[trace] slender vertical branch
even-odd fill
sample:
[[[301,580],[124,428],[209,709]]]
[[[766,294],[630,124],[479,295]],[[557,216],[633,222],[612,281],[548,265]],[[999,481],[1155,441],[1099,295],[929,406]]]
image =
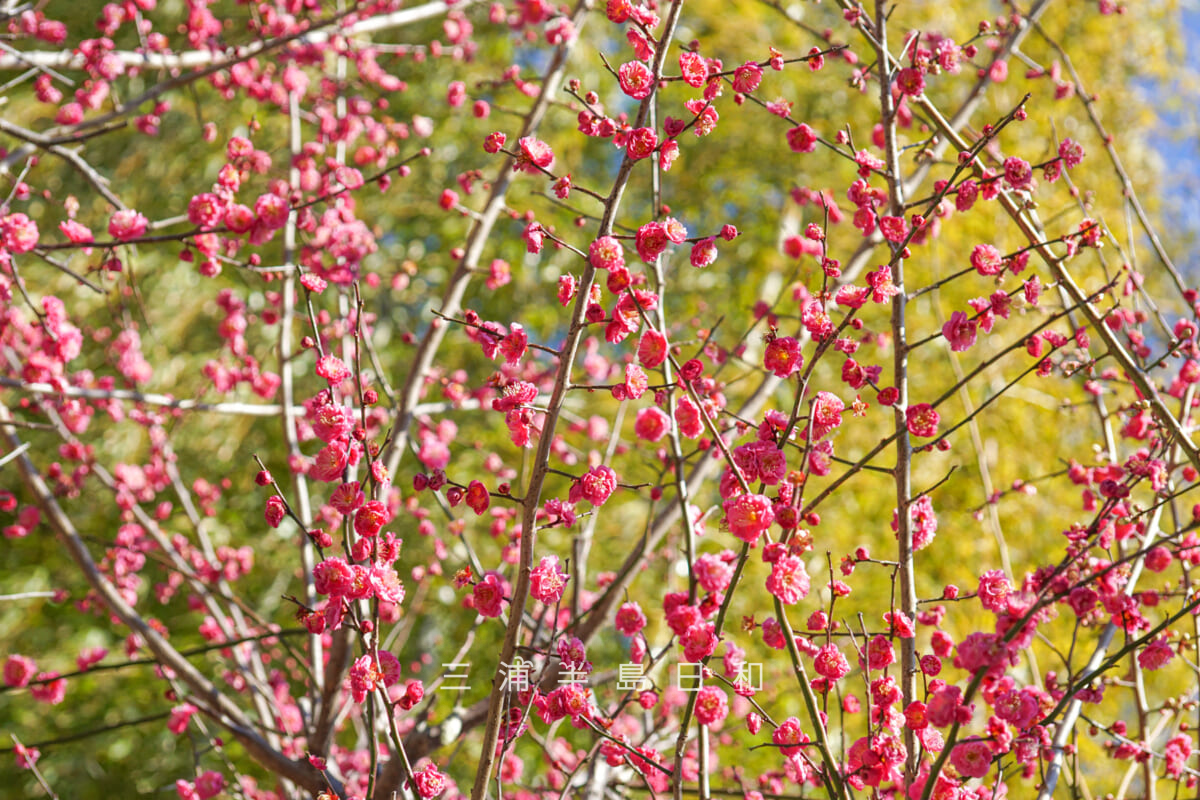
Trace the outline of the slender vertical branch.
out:
[[[510,617],[493,681],[479,762],[472,791],[472,800],[483,800],[486,796],[496,752],[502,708],[503,666],[511,663],[518,642],[528,596],[536,533],[536,514],[539,507],[542,487],[548,470],[550,451],[556,425],[585,323],[584,315],[595,270],[588,264],[582,280],[566,340],[560,351],[560,362],[547,413],[543,422],[533,469],[524,498],[518,573],[510,602]],[[503,199],[508,180],[506,163],[505,172],[496,183],[483,218],[475,227],[449,295],[456,307],[466,287],[467,278],[482,251],[484,242],[503,206]],[[526,131],[535,128],[558,89],[570,51],[570,44],[559,46],[543,81],[542,89],[525,125]],[[620,194],[615,189],[601,227],[611,231]],[[405,386],[405,405],[416,398],[413,383],[421,384],[424,372],[413,372]],[[432,329],[422,345],[424,356],[430,358],[442,336]],[[394,454],[402,437],[407,437],[408,417],[402,409],[393,445]],[[577,27],[581,25],[587,9],[586,3],[579,3],[572,17]],[[628,179],[628,159],[622,167],[622,175]]]
[[[295,380],[293,357],[293,328],[296,312],[296,288],[297,214],[294,210],[289,212],[284,231],[283,261],[288,268],[283,281],[278,348],[282,398],[281,417],[289,458],[299,458],[301,454],[297,432]],[[308,650],[313,672],[311,703],[313,713],[326,704],[321,699],[325,683],[323,647],[320,634],[309,634]],[[304,602],[311,609],[317,601],[313,578],[315,562],[315,549],[306,531],[300,531],[299,545],[304,587]],[[289,149],[293,163],[302,146],[298,95],[293,91],[289,96]],[[296,508],[300,520],[311,524],[312,516],[311,500],[306,475],[298,472],[293,474]],[[299,169],[293,165],[289,172],[289,186],[298,186],[300,179]]]
[[[916,618],[917,602],[914,571],[912,523],[909,506],[911,501],[911,467],[913,451],[907,426],[906,411],[910,402],[908,378],[909,343],[906,322],[907,291],[905,277],[905,261],[902,252],[892,252],[892,280],[897,292],[892,299],[891,320],[893,355],[893,380],[898,396],[893,408],[895,431],[894,443],[895,461],[893,469],[897,518],[899,597],[900,610],[911,620]],[[884,135],[889,214],[904,217],[904,183],[900,168],[896,126],[896,106],[892,90],[894,64],[888,51],[887,20],[884,0],[877,0],[875,8],[875,30],[879,84],[881,121]],[[918,669],[915,638],[905,637],[900,639],[902,704],[905,708],[916,699],[916,680]],[[904,727],[906,781],[915,779],[918,764],[916,740],[911,727]],[[894,250],[902,245],[892,245]]]

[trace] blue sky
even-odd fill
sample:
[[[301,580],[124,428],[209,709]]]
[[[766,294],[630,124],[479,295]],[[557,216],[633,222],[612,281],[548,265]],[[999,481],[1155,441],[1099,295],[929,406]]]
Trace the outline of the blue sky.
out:
[[[1186,87],[1173,82],[1165,85],[1153,85],[1147,88],[1159,96],[1164,122],[1152,141],[1166,162],[1165,179],[1162,196],[1164,208],[1172,219],[1185,226],[1195,235],[1200,233],[1200,138],[1200,110],[1197,106],[1197,86]],[[1200,0],[1185,0],[1180,4],[1184,31],[1185,61],[1182,72],[1195,75],[1200,74]],[[1197,255],[1179,259],[1190,264],[1194,275],[1200,260]]]

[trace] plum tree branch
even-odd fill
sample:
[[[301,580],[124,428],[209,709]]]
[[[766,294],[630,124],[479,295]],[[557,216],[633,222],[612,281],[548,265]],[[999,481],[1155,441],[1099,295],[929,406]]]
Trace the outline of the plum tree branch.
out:
[[[291,760],[274,748],[256,731],[240,707],[236,705],[178,651],[134,609],[126,603],[120,593],[99,570],[70,517],[59,504],[28,455],[22,454],[16,461],[25,486],[35,498],[40,509],[97,596],[131,631],[140,637],[162,665],[171,669],[185,685],[208,703],[217,715],[217,720],[236,737],[250,755],[264,767],[316,794],[327,787],[326,778],[304,760]],[[12,429],[5,428],[3,436],[11,450],[20,447],[21,441]],[[7,404],[0,402],[0,423],[12,421],[13,417]]]

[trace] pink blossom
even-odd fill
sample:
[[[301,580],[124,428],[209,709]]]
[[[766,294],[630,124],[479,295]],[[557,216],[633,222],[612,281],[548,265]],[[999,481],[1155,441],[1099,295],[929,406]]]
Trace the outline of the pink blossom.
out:
[[[17,766],[22,769],[32,769],[40,758],[41,753],[39,749],[35,747],[29,747],[15,741],[13,748]]]
[[[684,648],[685,659],[690,662],[699,662],[711,655],[714,651],[718,641],[713,622],[701,622],[689,626],[680,638],[681,643]]]
[[[315,369],[317,375],[325,379],[332,385],[340,384],[351,376],[351,372],[341,359],[333,355],[325,355],[318,359]]]
[[[329,404],[317,407],[310,415],[310,423],[317,438],[326,443],[330,443],[335,440],[348,438],[353,428],[354,422],[351,410],[343,406]]]
[[[687,397],[681,397],[677,403],[675,411],[675,420],[679,427],[679,431],[683,436],[694,439],[700,436],[704,429],[703,422],[699,408]]]
[[[483,579],[476,583],[473,589],[473,593],[475,610],[482,616],[493,618],[500,616],[504,601],[509,595],[511,590],[509,584],[498,573],[488,572]]]
[[[850,748],[847,754],[847,766],[865,785],[877,787],[885,783],[903,780],[903,767],[905,759],[905,749],[901,741],[888,733],[882,733],[858,739]]]
[[[700,587],[707,592],[722,592],[727,588],[732,578],[734,568],[730,561],[717,554],[707,553],[697,558],[693,567],[693,572]],[[728,549],[726,553],[733,554]]]
[[[911,503],[908,508],[911,523],[910,528],[914,550],[919,550],[931,543],[937,531],[938,521],[929,495],[922,495]],[[891,526],[893,531],[898,532],[898,513],[894,509]]]
[[[1007,599],[1013,588],[1001,570],[988,570],[981,575],[978,591],[978,596],[981,603],[984,607],[996,613],[1001,613],[1007,610]]]
[[[970,256],[970,263],[981,275],[988,276],[997,274],[1003,271],[1005,267],[1003,256],[997,248],[989,244],[981,244],[974,247]]]
[[[560,567],[557,556],[551,555],[542,558],[538,566],[534,567],[531,573],[530,593],[534,598],[548,605],[553,605],[561,599],[567,580],[567,576]]]
[[[822,438],[830,432],[842,424],[842,412],[845,407],[844,403],[838,396],[826,391],[817,392],[811,406],[811,435],[814,440]]]
[[[59,677],[59,673],[54,671],[40,672],[36,675],[34,684],[30,686],[30,693],[35,700],[53,705],[59,705],[65,698],[67,683],[66,679]]]
[[[836,681],[846,676],[850,671],[849,661],[835,644],[830,643],[822,646],[814,657],[814,668],[819,675],[832,681]]]
[[[363,655],[354,661],[348,672],[348,680],[355,703],[363,703],[366,699],[367,695],[374,691],[377,685],[382,685],[382,675],[373,659],[370,655]]]
[[[352,589],[355,577],[354,572],[350,565],[342,558],[329,558],[316,565],[313,570],[314,588],[319,594],[335,597],[348,595]]]
[[[265,510],[265,517],[266,521],[272,528],[276,528],[281,524],[286,512],[286,507],[283,500],[278,495],[273,495],[267,499]]]
[[[611,236],[602,236],[592,242],[589,247],[589,261],[596,270],[614,270],[624,266],[625,262],[623,250],[618,240]]]
[[[108,655],[108,649],[101,647],[93,647],[82,650],[76,658],[76,662],[77,668],[81,671],[86,671],[100,662]]]
[[[441,773],[433,763],[427,763],[424,767],[415,771],[413,776],[415,781],[417,794],[424,800],[436,797],[444,793],[454,783],[446,776]]]
[[[947,685],[935,691],[927,703],[926,716],[929,724],[938,727],[946,727],[957,721],[966,721],[960,719],[961,712],[967,710],[961,705],[962,689],[956,685]],[[970,712],[965,716],[970,720]]]
[[[753,456],[758,479],[765,484],[774,486],[782,482],[787,472],[787,462],[785,454],[771,441],[761,440],[751,444],[748,449]]]
[[[997,696],[993,705],[997,716],[1020,730],[1028,728],[1035,720],[1039,711],[1039,704],[1037,698],[1031,690],[1010,690]]]
[[[284,198],[272,193],[265,193],[256,199],[254,207],[254,213],[259,223],[269,230],[277,230],[285,226],[291,209]]]
[[[835,301],[839,305],[857,309],[862,307],[871,294],[871,290],[867,288],[853,285],[845,285],[839,288],[835,296]]]
[[[0,244],[11,253],[18,254],[28,252],[38,245],[39,233],[36,223],[25,214],[21,213],[13,213],[0,218]]]
[[[775,338],[767,344],[763,358],[764,367],[779,377],[786,378],[802,369],[804,361],[799,341],[793,337],[784,336]]]
[[[354,521],[354,530],[360,537],[373,538],[377,536],[382,528],[391,521],[391,514],[386,504],[380,501],[370,501],[365,503],[356,511]]]
[[[973,738],[959,744],[951,751],[950,760],[955,769],[964,777],[982,778],[988,773],[993,757],[992,751],[987,742],[977,738]]]
[[[906,411],[907,428],[912,436],[925,437],[932,437],[936,435],[940,417],[937,411],[928,403],[921,403],[910,406]]]
[[[865,149],[860,149],[855,153],[854,160],[859,166],[858,175],[865,180],[869,178],[872,170],[882,170],[886,165],[884,160],[874,155],[869,151]]]
[[[1009,665],[1016,662],[1016,648],[1010,644],[1005,644],[997,634],[987,633],[976,631],[957,644],[954,662],[954,666],[972,673],[985,669],[990,674],[999,674]]]
[[[708,237],[695,243],[692,248],[689,255],[689,263],[694,267],[700,269],[709,267],[714,263],[718,255],[715,237]]]
[[[347,515],[352,513],[365,502],[365,496],[358,481],[354,481],[340,484],[330,495],[330,505],[341,514]]]
[[[108,226],[108,232],[115,239],[122,241],[127,241],[135,239],[143,235],[147,229],[148,223],[147,218],[137,211],[130,209],[123,209],[113,213]]]
[[[720,725],[728,715],[728,701],[725,692],[718,687],[709,685],[703,687],[698,691],[695,706],[695,718],[701,724],[711,728]]]
[[[61,125],[74,125],[79,123],[84,118],[84,110],[82,105],[78,102],[70,102],[61,106],[55,116],[55,122]]]
[[[907,67],[898,71],[896,75],[896,84],[899,88],[902,94],[915,97],[919,96],[924,93],[925,85],[924,76],[921,69],[917,67]]]
[[[669,171],[678,157],[680,152],[678,142],[673,139],[668,139],[660,144],[658,149],[659,155],[659,164],[661,169],[665,172]]]
[[[1022,159],[1014,156],[1006,159],[1004,165],[1005,181],[1013,188],[1019,190],[1029,187],[1032,177],[1032,170],[1030,164]]]
[[[632,98],[640,100],[648,97],[655,87],[654,77],[649,68],[643,63],[639,61],[633,61],[621,65],[617,71],[619,84],[623,92]]]
[[[465,503],[479,516],[490,506],[490,494],[485,485],[481,482],[477,480],[473,480],[469,484],[464,496]]]
[[[570,196],[571,190],[573,185],[570,174],[565,174],[556,180],[553,186],[553,190],[556,197],[562,200],[567,200]]]
[[[886,240],[893,243],[899,243],[903,241],[908,234],[908,223],[903,217],[895,216],[884,216],[879,219],[879,225],[880,231]]]
[[[780,752],[785,756],[796,755],[802,751],[801,745],[809,742],[809,738],[801,729],[800,721],[795,716],[789,716],[772,731],[772,742],[777,745],[781,745]]]
[[[942,330],[944,336],[949,343],[952,351],[959,352],[967,350],[975,344],[976,338],[976,321],[972,319],[963,311],[954,311],[947,322],[943,325]]]
[[[36,672],[36,664],[33,659],[19,654],[7,656],[3,672],[6,686],[16,688],[26,687]]]
[[[656,368],[666,360],[668,349],[667,338],[660,332],[649,327],[642,335],[639,341],[637,353],[639,363],[646,369]]]
[[[594,711],[591,700],[591,691],[584,683],[570,683],[559,687],[550,693],[546,699],[546,708],[549,715],[548,721],[569,717],[573,720],[583,717],[590,717]]]
[[[927,708],[925,703],[918,701],[912,701],[904,710],[903,714],[905,721],[905,726],[912,730],[917,731],[925,729],[929,724],[927,717]]]
[[[961,212],[969,210],[973,207],[979,195],[979,185],[974,179],[966,179],[960,183],[955,195],[955,209]]]
[[[670,429],[670,417],[658,407],[648,407],[639,410],[635,423],[635,432],[640,439],[652,442],[656,442],[662,439]]]
[[[314,480],[326,482],[340,481],[343,473],[349,462],[349,455],[345,444],[335,442],[328,445],[316,454],[313,464],[308,473]]]
[[[626,146],[629,157],[634,160],[642,159],[651,155],[657,147],[658,139],[656,131],[652,128],[642,127],[632,131],[627,135]]]
[[[764,531],[768,529],[774,520],[773,504],[766,496],[759,494],[742,494],[724,501],[725,521],[733,535],[747,542],[754,543]]]
[[[614,398],[623,395],[622,399],[639,399],[646,391],[648,387],[648,379],[643,369],[636,363],[626,364],[624,381],[620,385],[620,393],[614,386]]]
[[[824,339],[832,334],[834,329],[833,323],[822,302],[818,300],[814,300],[804,305],[801,317],[804,325],[815,340]]]
[[[208,770],[199,776],[195,782],[196,794],[199,800],[207,800],[220,794],[225,785],[225,777],[216,771]]]
[[[1192,753],[1193,745],[1191,736],[1187,733],[1180,733],[1168,741],[1164,748],[1163,752],[1166,764],[1166,773],[1169,777],[1179,779],[1186,768],[1186,763]]]
[[[318,294],[324,292],[328,285],[328,282],[314,273],[305,273],[300,278],[300,282],[303,287],[309,291]]]
[[[748,62],[736,68],[732,81],[734,91],[744,94],[754,92],[761,83],[763,72],[760,66],[754,62]]]
[[[678,58],[682,77],[685,83],[695,88],[703,87],[708,74],[708,65],[706,60],[698,53],[687,51],[682,51]]]
[[[899,289],[893,284],[891,267],[885,264],[867,274],[867,280],[872,290],[871,295],[872,302],[879,303],[885,302],[899,294]]]
[[[786,135],[788,145],[791,150],[798,153],[809,153],[814,151],[818,141],[818,137],[814,130],[806,124],[803,123],[798,126],[790,129]]]
[[[617,630],[627,636],[633,636],[643,629],[647,623],[646,617],[639,605],[635,602],[631,601],[623,604],[616,613],[615,623]]]
[[[577,282],[574,276],[567,274],[559,276],[558,283],[557,299],[562,306],[567,306],[577,293]]]
[[[1161,572],[1168,568],[1174,559],[1169,549],[1161,545],[1157,545],[1147,552],[1145,559],[1145,564],[1147,568],[1154,572]]]
[[[168,719],[167,726],[169,731],[176,735],[181,735],[186,728],[191,717],[198,712],[198,708],[191,704],[187,703],[174,707],[171,711]]]
[[[528,337],[520,323],[512,323],[509,333],[499,342],[498,350],[505,358],[506,365],[517,366],[524,357],[528,348]]]
[[[580,499],[584,499],[598,507],[604,504],[616,489],[618,484],[617,474],[609,467],[600,465],[591,468],[581,477],[576,485]],[[576,498],[570,502],[579,502]]]
[[[484,146],[485,152],[492,154],[499,152],[506,142],[506,134],[498,131],[489,134],[485,137]]]
[[[549,169],[554,163],[554,154],[548,144],[533,137],[523,137],[518,140],[519,152],[513,166],[514,171],[522,171],[533,174],[539,174],[542,169]]]
[[[891,706],[900,702],[901,695],[900,686],[892,675],[884,675],[883,678],[877,678],[871,681],[871,702],[881,706]]]
[[[201,228],[211,228],[219,225],[223,218],[226,210],[226,202],[216,194],[211,192],[207,192],[196,195],[190,199],[187,211],[188,220],[194,225]]]
[[[1058,150],[1058,154],[1067,169],[1072,169],[1080,164],[1084,157],[1085,153],[1084,148],[1077,142],[1069,138],[1065,138],[1060,144]]]
[[[652,263],[666,248],[670,241],[665,226],[658,222],[650,222],[640,227],[635,236],[635,246],[640,258],[647,263]]]
[[[936,656],[945,657],[949,655],[954,645],[954,641],[950,634],[943,630],[938,629],[931,634],[931,646]],[[958,597],[958,592],[957,587],[952,586],[948,586],[947,590],[953,589],[953,592],[947,593],[945,596],[952,598]]]
[[[876,635],[869,640],[863,661],[867,669],[874,671],[883,669],[896,662],[895,650],[891,642],[886,636]]]
[[[1139,664],[1143,669],[1148,671],[1160,669],[1172,660],[1175,654],[1164,637],[1159,637],[1144,649],[1138,653],[1137,658]]]
[[[786,605],[793,605],[806,596],[810,589],[810,578],[803,563],[799,557],[792,555],[783,555],[774,562],[771,572],[766,581],[766,587],[768,591]]]
[[[763,640],[764,644],[776,650],[783,650],[786,646],[786,640],[780,623],[772,617],[769,617],[763,621],[761,628]]]
[[[94,235],[90,229],[75,220],[65,220],[59,224],[60,231],[66,236],[69,241],[76,244],[87,243],[94,241]]]
[[[826,440],[818,443],[810,448],[808,456],[808,469],[813,475],[822,476],[828,475],[832,469],[832,461],[834,453],[832,441]]]

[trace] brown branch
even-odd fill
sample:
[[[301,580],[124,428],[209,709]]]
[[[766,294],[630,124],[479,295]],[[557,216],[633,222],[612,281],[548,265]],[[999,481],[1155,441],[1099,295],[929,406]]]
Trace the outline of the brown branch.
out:
[[[60,505],[39,471],[26,455],[22,453],[17,462],[25,487],[34,498],[44,518],[61,541],[100,601],[134,633],[138,635],[163,666],[171,669],[182,683],[211,706],[215,719],[235,736],[251,756],[263,767],[315,794],[327,788],[326,778],[304,759],[292,760],[270,746],[237,705],[177,650],[133,608],[126,603],[120,593],[100,571],[71,519]],[[9,447],[14,449],[23,444],[13,431],[7,429],[3,436]],[[0,402],[0,422],[12,421],[12,415],[7,405]]]

